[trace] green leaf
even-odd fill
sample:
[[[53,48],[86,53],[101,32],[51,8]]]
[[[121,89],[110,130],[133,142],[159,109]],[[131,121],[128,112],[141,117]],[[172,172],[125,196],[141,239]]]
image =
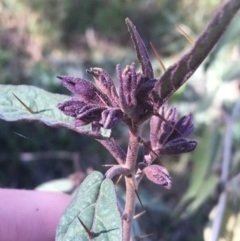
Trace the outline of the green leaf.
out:
[[[101,173],[97,172],[94,172],[86,178],[81,185],[74,199],[62,215],[57,228],[56,237],[56,241],[78,240],[85,241],[89,241],[90,239],[87,233],[81,224],[79,218],[94,234],[93,241],[98,241],[102,240],[107,241],[122,241],[122,223],[117,204],[117,200],[114,186],[111,180],[105,179]]]
[[[69,96],[51,93],[41,89],[33,86],[21,85],[17,86],[13,85],[0,85],[0,119],[7,121],[35,121],[43,123],[49,126],[56,127],[63,127],[71,129],[76,131],[81,134],[93,134],[91,130],[91,125],[87,125],[80,128],[74,128],[74,119],[63,114],[56,106],[57,104],[71,98]],[[101,129],[101,134],[107,137],[110,135],[110,131],[108,130]],[[22,105],[21,101],[24,103]],[[27,106],[25,108],[24,104]]]

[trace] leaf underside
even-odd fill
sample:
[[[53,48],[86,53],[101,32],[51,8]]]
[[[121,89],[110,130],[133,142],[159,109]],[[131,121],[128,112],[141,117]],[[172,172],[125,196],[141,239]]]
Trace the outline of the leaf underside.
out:
[[[90,231],[94,233],[94,237],[92,240],[97,241],[103,240],[110,241],[122,241],[122,223],[119,211],[117,205],[117,200],[113,182],[109,179],[105,179],[101,173],[97,172],[94,172],[87,177],[81,185],[74,199],[62,215],[57,228],[56,241],[78,240],[85,241],[91,240],[83,227],[80,222],[79,219],[87,226]]]
[[[35,121],[40,122],[52,127],[63,127],[71,129],[74,129],[74,119],[71,117],[65,115],[56,107],[58,103],[68,100],[70,96],[63,95],[51,93],[34,86],[20,85],[17,86],[13,85],[0,85],[0,119],[11,122],[16,121],[26,121],[31,122]],[[91,131],[91,125],[87,125],[77,129],[78,132],[83,134],[87,131]],[[104,136],[109,136],[109,131],[101,130],[101,134]],[[24,104],[20,102],[21,100]],[[26,105],[27,107],[23,106]]]

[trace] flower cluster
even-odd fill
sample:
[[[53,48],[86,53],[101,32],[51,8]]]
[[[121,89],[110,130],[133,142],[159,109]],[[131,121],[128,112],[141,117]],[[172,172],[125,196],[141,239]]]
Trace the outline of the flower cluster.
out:
[[[167,108],[166,104],[159,109],[159,113],[165,120],[161,119],[157,116],[153,116],[150,121],[150,141],[146,144],[151,148],[144,148],[145,155],[144,158],[144,162],[139,163],[139,167],[142,172],[146,175],[148,179],[157,184],[163,185],[164,187],[169,188],[171,187],[171,178],[166,168],[158,165],[151,165],[155,158],[161,156],[166,155],[170,156],[174,155],[178,155],[193,151],[196,147],[198,143],[194,140],[188,140],[186,139],[192,132],[194,128],[193,118],[191,113],[182,117],[177,121],[178,111],[175,107]]]
[[[150,137],[145,150],[144,161],[139,164],[139,173],[145,173],[148,179],[167,188],[171,188],[171,179],[167,171],[164,167],[157,165],[152,165],[152,163],[157,156],[166,155],[177,155],[192,151],[196,148],[197,141],[185,139],[192,133],[194,127],[191,113],[177,120],[178,113],[175,107],[168,108],[164,103],[168,100],[165,98],[161,99],[160,95],[156,99],[156,94],[153,90],[158,80],[154,78],[152,66],[145,46],[134,25],[127,18],[126,22],[128,26],[141,67],[141,71],[136,72],[134,63],[127,65],[122,72],[120,65],[116,66],[116,74],[118,82],[118,89],[115,87],[114,82],[110,76],[104,69],[98,68],[92,68],[86,72],[94,77],[96,85],[89,81],[79,78],[67,76],[58,76],[64,86],[76,95],[76,96],[67,101],[58,104],[58,108],[67,115],[73,117],[75,121],[75,127],[86,125],[91,123],[93,131],[98,132],[101,127],[108,129],[112,129],[121,122],[125,123],[130,130],[138,129],[145,120],[150,119]],[[114,166],[114,173],[125,169],[124,165]],[[163,87],[162,82],[159,87]],[[168,83],[168,87],[172,84]]]
[[[178,155],[184,153],[189,152],[195,149],[196,145],[196,141],[186,139],[192,132],[194,128],[193,117],[191,113],[184,116],[177,120],[178,112],[176,108],[172,107],[168,109],[166,104],[159,109],[159,114],[167,120],[165,121],[156,116],[153,116],[150,121],[150,145],[152,149],[159,155]]]
[[[86,72],[92,75],[96,81],[96,86],[90,82],[84,79],[67,76],[59,76],[62,82],[62,84],[77,96],[69,100],[59,104],[58,108],[65,113],[65,114],[75,118],[75,126],[78,127],[91,123],[93,130],[97,131],[102,127],[110,130],[122,121],[129,126],[138,125],[151,117],[154,111],[158,106],[153,102],[151,92],[156,82],[156,79],[154,79],[152,66],[145,46],[135,27],[129,19],[126,20],[136,51],[140,64],[141,62],[142,71],[136,72],[134,63],[127,65],[122,72],[120,65],[117,65],[116,72],[119,87],[117,91],[113,81],[109,74],[104,70],[100,68],[92,68]]]
[[[123,72],[118,64],[117,69],[117,75],[119,83],[118,93],[112,79],[106,71],[100,68],[92,68],[86,72],[90,74],[95,78],[96,86],[89,81],[79,78],[67,76],[57,76],[61,80],[63,85],[77,96],[69,100],[59,104],[57,107],[67,115],[75,118],[75,126],[77,127],[92,123],[93,130],[99,130],[100,126],[106,129],[111,129],[122,121],[127,124],[132,123],[137,123],[145,119],[146,116],[153,111],[153,106],[151,105],[151,101],[148,97],[149,93],[154,86],[152,80],[147,81],[141,72],[136,72],[134,62],[130,65],[126,66]]]

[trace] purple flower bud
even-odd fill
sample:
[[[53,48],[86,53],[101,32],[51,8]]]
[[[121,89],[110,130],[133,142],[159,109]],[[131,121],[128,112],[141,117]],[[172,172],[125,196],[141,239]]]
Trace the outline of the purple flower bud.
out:
[[[166,105],[161,107],[159,111],[159,115],[163,117],[166,121],[165,121],[158,116],[153,116],[150,121],[150,139],[152,148],[156,149],[163,145],[171,134],[173,130],[173,126],[174,126],[177,120],[177,117],[178,113],[176,108],[172,107],[168,109]]]
[[[73,98],[69,100],[58,104],[57,107],[59,109],[66,115],[73,117],[76,117],[80,109],[81,110],[85,104],[84,102],[79,100],[75,98]]]
[[[172,188],[171,187],[171,178],[169,174],[167,169],[165,167],[157,165],[152,165],[145,167],[143,170],[148,179],[155,183],[159,185],[161,185],[168,189]]]
[[[135,69],[135,64],[133,63],[129,66],[128,64],[125,68],[122,73],[119,64],[117,67],[117,74],[119,82],[119,104],[122,110],[129,116],[136,115],[136,111],[135,110],[137,103],[136,99],[137,81],[137,75]]]
[[[96,105],[85,105],[79,112],[79,114],[75,117],[80,120],[81,120],[86,123],[90,123],[94,121],[99,121],[101,118],[101,113],[106,109],[105,107],[101,107]]]
[[[87,73],[92,75],[93,76],[98,87],[103,93],[109,97],[114,104],[115,107],[117,105],[118,95],[116,91],[116,89],[112,79],[110,76],[104,69],[100,68],[90,68],[90,70],[86,70]]]
[[[182,117],[178,120],[175,126],[176,130],[173,130],[172,134],[169,136],[168,141],[174,139],[181,137],[187,137],[191,134],[194,129],[193,117],[192,113],[189,113],[189,114]]]
[[[158,153],[161,155],[177,155],[193,151],[196,147],[197,146],[197,142],[193,140],[189,140],[189,141],[184,138],[177,138],[179,139],[174,139],[165,144],[163,147],[156,151]]]
[[[78,95],[79,99],[85,102],[85,103],[89,103],[96,104],[104,106],[111,106],[111,103],[108,97],[104,94],[98,89],[90,82],[86,80],[79,78],[67,76],[58,76],[59,79],[61,79],[63,85],[72,92],[77,95]]]

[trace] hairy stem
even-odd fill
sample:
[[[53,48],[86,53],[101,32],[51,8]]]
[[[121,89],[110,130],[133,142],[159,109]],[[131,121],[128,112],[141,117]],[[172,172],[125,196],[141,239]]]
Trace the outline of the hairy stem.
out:
[[[126,177],[125,176],[126,188],[126,200],[124,213],[123,218],[123,241],[129,241],[131,237],[132,223],[133,218],[135,210],[135,201],[136,199],[134,190],[135,180],[135,169],[138,152],[138,145],[139,147],[138,140],[139,132],[140,128],[136,127],[135,129],[131,131],[130,129],[129,134],[129,141],[127,155],[126,159],[125,168],[129,169],[131,174]]]
[[[158,79],[153,91],[154,100],[160,102],[160,104],[165,102],[175,93],[178,88],[186,82],[199,66],[208,55],[223,34],[228,25],[234,16],[238,11],[240,7],[240,0],[226,0],[219,9],[214,15],[209,23],[205,29],[196,41],[192,49],[187,53],[176,63],[168,68],[160,78]]]
[[[136,196],[134,191],[132,181],[132,177],[125,177],[126,189],[126,201],[125,208],[123,216],[123,237],[122,241],[129,241],[131,237],[132,231],[132,224],[133,218],[135,211]]]
[[[118,165],[111,167],[106,173],[106,175],[105,173],[106,178],[112,179],[114,176],[119,175],[127,175],[129,174],[129,170],[119,165]]]
[[[97,139],[97,141],[101,143],[112,155],[117,161],[120,164],[118,165],[123,165],[125,164],[126,156],[125,152],[122,150],[120,146],[116,144],[115,140],[111,138],[112,139],[103,140],[105,139]]]
[[[139,128],[135,128],[133,131],[129,130],[129,141],[127,154],[126,159],[125,168],[129,169],[134,175],[135,169],[137,156],[138,154],[138,149],[139,145],[138,141],[139,137]]]

